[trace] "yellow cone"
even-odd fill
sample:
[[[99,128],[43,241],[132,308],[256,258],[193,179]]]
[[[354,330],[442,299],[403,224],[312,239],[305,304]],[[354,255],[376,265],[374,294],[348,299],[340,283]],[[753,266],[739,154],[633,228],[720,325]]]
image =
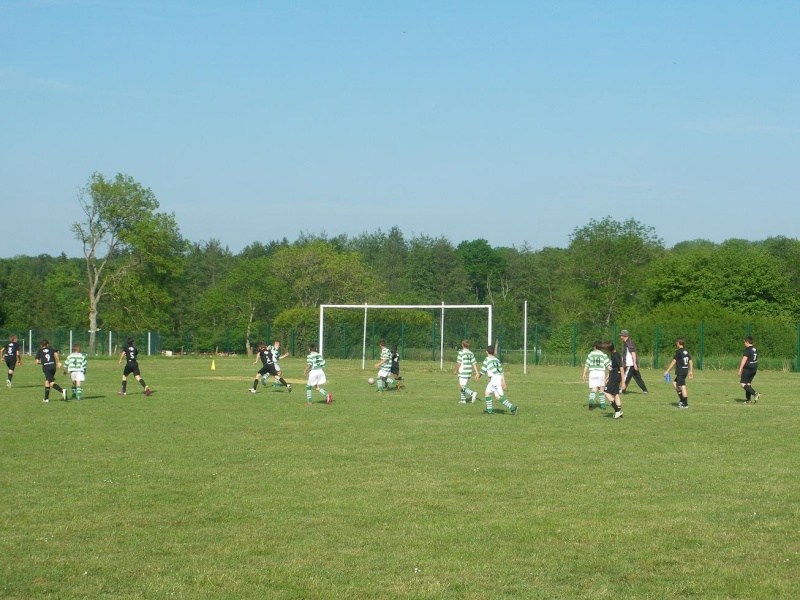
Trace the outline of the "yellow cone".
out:
[[[212,371],[216,370],[215,363],[215,362],[213,359],[211,365],[211,369]]]

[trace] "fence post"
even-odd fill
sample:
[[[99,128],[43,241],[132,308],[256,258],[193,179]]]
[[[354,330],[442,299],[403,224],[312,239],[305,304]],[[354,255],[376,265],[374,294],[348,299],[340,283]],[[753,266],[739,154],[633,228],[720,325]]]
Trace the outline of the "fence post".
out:
[[[659,351],[660,331],[659,324],[655,324],[655,345],[653,363],[653,368],[657,370],[658,369],[659,355]]]
[[[432,324],[432,362],[436,360],[435,356],[436,350],[436,325],[434,321]]]
[[[294,358],[295,354],[295,328],[291,326],[290,331],[290,342],[291,354]]]
[[[405,359],[405,351],[404,353],[405,345],[405,326],[404,322],[401,322],[401,358]]]
[[[577,324],[575,323],[573,324],[572,347],[573,352],[572,363],[573,367],[577,366]]]
[[[347,342],[347,325],[345,322],[342,327],[343,327],[343,359],[347,359],[348,355]]]
[[[796,372],[800,372],[800,324],[798,324],[797,343],[797,353],[795,370]]]
[[[539,355],[538,328],[538,322],[534,326],[534,364],[537,365],[539,364]]]
[[[701,370],[703,369],[704,353],[704,321],[700,320],[700,329],[699,352],[698,369]]]

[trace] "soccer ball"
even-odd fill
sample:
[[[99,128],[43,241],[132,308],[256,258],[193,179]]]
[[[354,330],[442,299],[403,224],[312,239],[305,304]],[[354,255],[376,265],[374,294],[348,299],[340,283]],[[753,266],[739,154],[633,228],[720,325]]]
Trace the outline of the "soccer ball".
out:
[[[375,383],[375,379],[371,377],[370,376],[367,381],[369,385],[374,385]]]

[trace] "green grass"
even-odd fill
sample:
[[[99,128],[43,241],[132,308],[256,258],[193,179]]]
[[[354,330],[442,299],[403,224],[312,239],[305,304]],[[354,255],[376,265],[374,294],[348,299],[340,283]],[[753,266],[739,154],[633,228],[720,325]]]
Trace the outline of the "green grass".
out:
[[[800,484],[797,476],[800,430],[795,397],[797,374],[761,371],[754,382],[764,397],[759,405],[744,405],[735,371],[698,371],[690,384],[690,411],[678,411],[673,390],[655,371],[643,371],[652,393],[624,395],[624,419],[586,409],[587,390],[578,367],[508,368],[509,397],[521,412],[483,415],[483,405],[458,405],[455,378],[428,363],[404,363],[407,389],[378,395],[357,362],[328,361],[329,385],[335,403],[305,406],[303,360],[283,360],[284,373],[296,386],[291,394],[268,387],[249,395],[255,367],[245,358],[217,358],[212,372],[209,360],[144,358],[140,365],[154,393],[149,399],[131,382],[127,398],[117,397],[121,369],[115,361],[91,359],[84,401],[42,403],[42,371],[29,360],[16,373],[13,390],[0,389],[0,556],[0,598],[800,598]]]

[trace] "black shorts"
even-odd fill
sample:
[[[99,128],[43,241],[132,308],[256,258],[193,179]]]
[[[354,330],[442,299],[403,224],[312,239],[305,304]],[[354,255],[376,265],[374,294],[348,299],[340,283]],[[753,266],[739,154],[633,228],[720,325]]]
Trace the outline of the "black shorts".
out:
[[[16,365],[17,361],[16,357],[12,356],[8,357],[5,357],[5,362],[7,366],[8,370],[9,370],[13,371]]]
[[[757,369],[753,369],[745,368],[742,372],[740,383],[751,383],[757,373]]]
[[[675,379],[674,379],[676,386],[680,387],[686,385],[686,379],[688,375],[688,371],[684,372],[680,371],[676,371],[675,375]]]
[[[618,377],[610,377],[604,389],[605,392],[613,396],[617,396],[620,392],[621,384],[621,379],[618,375]]]
[[[275,377],[279,377],[279,373],[276,369],[274,364],[265,364],[257,373],[262,376],[266,374],[269,374]]]
[[[124,369],[123,376],[126,377],[132,374],[135,376],[140,376],[140,370],[138,364],[135,360],[131,362],[127,362]]]
[[[55,381],[56,369],[56,367],[46,367],[48,368],[43,368],[43,371],[46,381],[51,383]]]

